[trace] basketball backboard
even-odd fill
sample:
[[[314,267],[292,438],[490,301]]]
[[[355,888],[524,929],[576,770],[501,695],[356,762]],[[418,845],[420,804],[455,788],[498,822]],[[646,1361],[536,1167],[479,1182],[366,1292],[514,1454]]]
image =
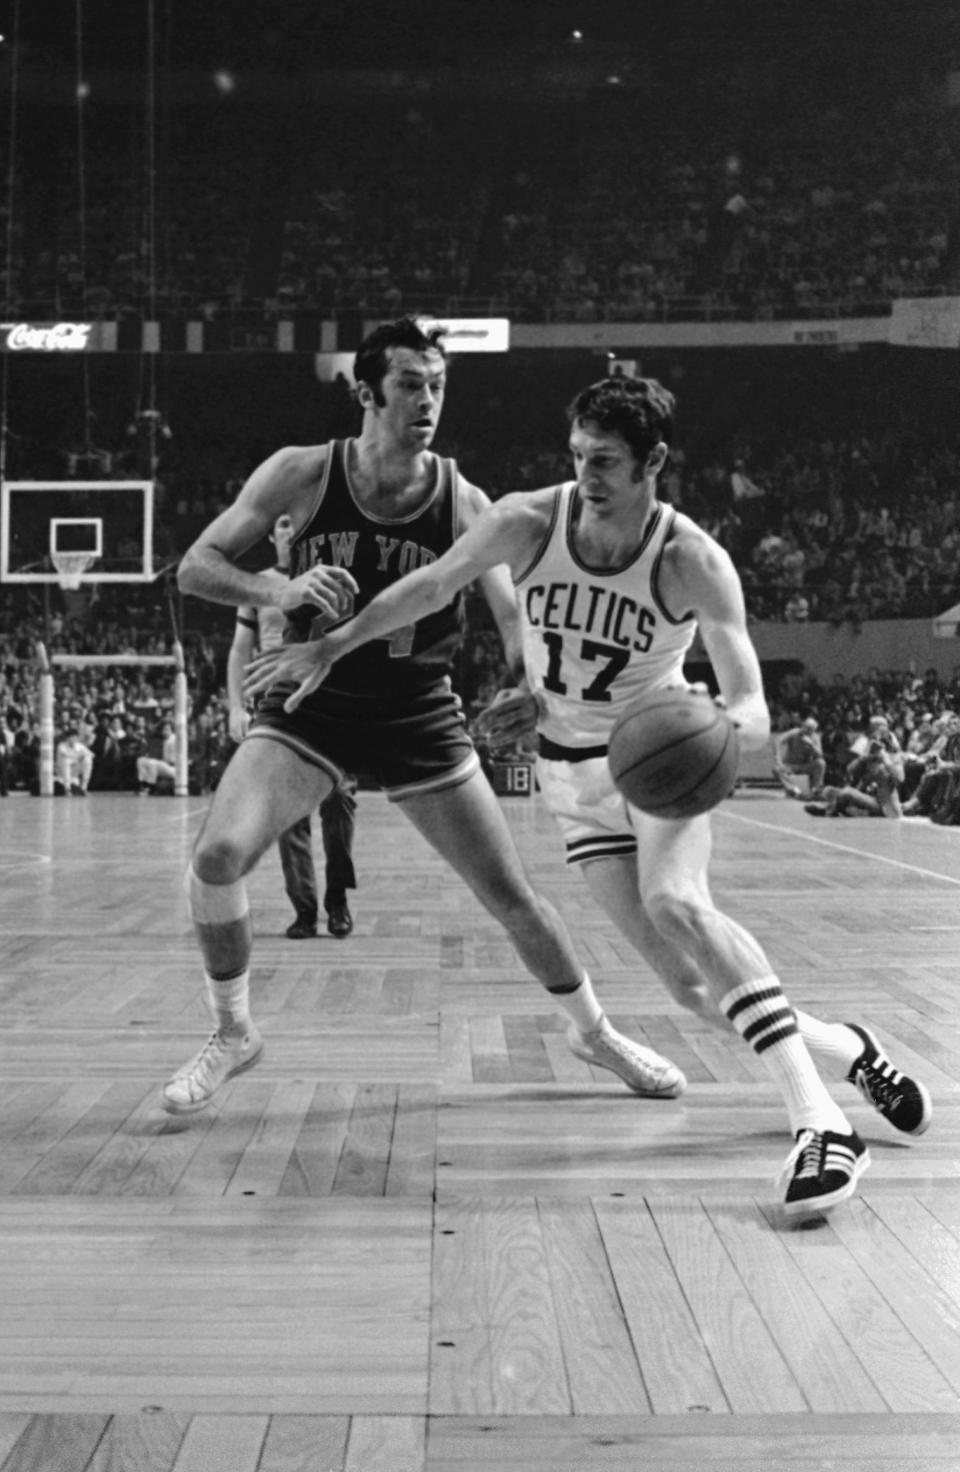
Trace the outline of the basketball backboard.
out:
[[[33,584],[54,583],[62,580],[54,563],[58,552],[90,554],[90,561],[81,578],[85,582],[114,583],[150,582],[156,574],[153,559],[154,482],[150,481],[76,481],[58,482],[11,481],[0,484],[0,582]]]

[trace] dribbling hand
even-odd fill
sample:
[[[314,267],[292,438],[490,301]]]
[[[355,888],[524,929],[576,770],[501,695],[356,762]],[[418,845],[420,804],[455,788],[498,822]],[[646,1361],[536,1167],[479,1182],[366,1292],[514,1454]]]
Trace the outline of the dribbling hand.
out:
[[[496,751],[513,745],[536,729],[539,712],[536,696],[528,690],[512,688],[499,691],[492,702],[479,713],[476,719],[476,733],[486,741],[492,750]]]
[[[303,700],[323,682],[335,662],[327,650],[326,641],[320,640],[288,645],[265,651],[255,657],[246,668],[243,687],[245,696],[251,698],[263,693],[278,682],[296,682],[297,688],[284,702],[284,711],[290,713],[297,709]]]

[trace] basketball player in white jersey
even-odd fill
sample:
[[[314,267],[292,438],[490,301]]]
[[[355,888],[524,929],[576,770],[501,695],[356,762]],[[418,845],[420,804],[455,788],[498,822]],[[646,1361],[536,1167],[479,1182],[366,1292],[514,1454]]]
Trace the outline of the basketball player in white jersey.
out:
[[[462,634],[456,590],[416,625],[402,619],[389,639],[375,641],[341,662],[335,679],[288,710],[294,687],[256,681],[261,699],[249,733],[231,759],[219,783],[195,846],[185,883],[216,1027],[206,1044],[167,1081],[161,1097],[167,1112],[182,1114],[203,1110],[224,1081],[256,1063],[264,1046],[248,1002],[252,933],[245,877],[280,834],[315,809],[347,770],[371,776],[507,931],[523,963],[569,1015],[568,1043],[577,1055],[615,1073],[638,1095],[675,1097],[686,1085],[674,1064],[616,1032],[607,1019],[558,913],[529,883],[498,802],[481,769],[450,675]],[[454,462],[430,451],[444,401],[447,373],[441,333],[406,318],[377,327],[362,342],[353,365],[363,425],[354,439],[281,449],[253,472],[234,502],[201,535],[180,564],[180,589],[220,604],[277,608],[287,617],[290,648],[371,602],[380,591],[406,581],[412,568],[432,565],[490,506],[485,494],[461,477]],[[285,583],[242,569],[239,561],[285,514],[292,519],[291,576]],[[516,644],[516,604],[506,571],[492,566],[478,577],[508,647]],[[283,657],[278,649],[259,658]]]
[[[783,1095],[795,1143],[784,1168],[787,1214],[802,1215],[832,1207],[850,1196],[870,1159],[866,1148],[821,1080],[809,1050],[844,1073],[898,1129],[919,1134],[929,1122],[930,1102],[924,1088],[892,1068],[872,1034],[857,1026],[828,1025],[793,1010],[757,940],[713,905],[707,875],[711,843],[709,815],[679,820],[654,819],[630,807],[613,786],[605,756],[610,729],[620,712],[645,694],[684,683],[683,662],[698,626],[743,750],[759,749],[770,734],[759,663],[748,635],[741,586],[730,559],[711,537],[657,498],[657,478],[668,457],[673,425],[674,397],[654,380],[609,378],[582,391],[569,410],[575,481],[533,492],[509,495],[493,505],[439,562],[398,582],[353,619],[314,642],[260,661],[250,674],[251,688],[266,688],[277,675],[302,682],[286,705],[291,709],[335,669],[335,662],[367,640],[444,605],[458,590],[501,561],[510,567],[519,604],[525,691],[491,708],[490,729],[514,735],[534,712],[539,734],[538,780],[566,840],[568,862],[580,864],[595,899],[686,1005],[736,1029],[764,1062]]]
[[[321,829],[325,858],[325,882],[324,903],[329,934],[343,940],[354,930],[346,893],[347,888],[357,888],[352,853],[356,806],[354,779],[338,782],[320,806]],[[246,605],[238,608],[234,634],[227,662],[228,721],[231,739],[238,744],[249,732],[250,714],[242,692],[245,667],[256,652],[282,645],[287,619],[279,607]],[[278,848],[286,891],[296,916],[285,932],[289,939],[308,939],[316,936],[319,910],[317,881],[313,857],[311,818],[309,814],[279,836]],[[261,574],[283,584],[289,580],[289,563],[293,526],[290,516],[279,517],[270,536],[276,552],[276,565]]]

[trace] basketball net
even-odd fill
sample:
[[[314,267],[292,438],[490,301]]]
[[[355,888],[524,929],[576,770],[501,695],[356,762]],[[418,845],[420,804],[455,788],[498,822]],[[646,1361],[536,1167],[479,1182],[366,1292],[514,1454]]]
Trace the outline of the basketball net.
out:
[[[79,551],[64,551],[58,550],[51,553],[60,587],[65,591],[75,591],[80,587],[84,574],[95,559],[95,553]]]

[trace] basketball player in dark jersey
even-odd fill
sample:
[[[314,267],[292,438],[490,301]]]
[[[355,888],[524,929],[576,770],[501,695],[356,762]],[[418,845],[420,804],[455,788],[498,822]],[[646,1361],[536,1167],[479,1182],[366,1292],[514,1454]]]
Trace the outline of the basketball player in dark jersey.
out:
[[[504,497],[485,511],[439,562],[394,585],[353,619],[306,645],[261,656],[250,668],[251,692],[281,677],[297,683],[285,703],[292,709],[338,679],[341,665],[356,657],[365,640],[389,638],[392,630],[439,607],[492,566],[508,564],[518,594],[521,656],[511,661],[528,688],[516,697],[537,720],[540,791],[566,837],[568,862],[580,863],[593,896],[683,1003],[721,1025],[734,1028],[761,1058],[784,1100],[795,1143],[784,1168],[786,1214],[800,1216],[831,1208],[851,1196],[870,1154],[823,1083],[811,1053],[836,1067],[898,1130],[921,1134],[932,1110],[926,1089],[894,1068],[869,1030],[854,1024],[827,1024],[791,1008],[770,962],[753,936],[715,906],[709,891],[710,817],[655,819],[630,806],[614,786],[605,754],[611,728],[621,710],[668,686],[683,685],[683,661],[698,626],[744,750],[762,748],[770,733],[759,662],[749,637],[740,582],[729,556],[703,530],[658,499],[657,482],[672,442],[674,399],[656,380],[611,378],[582,390],[569,410],[575,477],[561,485]]]
[[[321,805],[320,814],[325,863],[324,905],[328,932],[337,939],[345,939],[354,929],[346,891],[357,887],[352,856],[356,808],[356,779],[352,777],[337,784]],[[255,652],[282,644],[287,620],[277,607],[249,605],[238,608],[234,635],[227,662],[227,689],[230,738],[237,744],[249,733],[250,715],[243,696],[243,671]],[[319,908],[317,879],[313,856],[311,819],[309,815],[279,837],[278,848],[286,891],[296,914],[285,935],[292,940],[316,937]],[[293,530],[289,517],[279,518],[270,537],[276,552],[276,566],[264,570],[263,575],[284,582],[289,579],[289,546]]]
[[[185,883],[217,1028],[206,1044],[165,1085],[162,1104],[171,1113],[202,1110],[224,1080],[257,1062],[263,1043],[249,1012],[250,919],[244,877],[281,834],[316,808],[346,770],[369,773],[505,927],[525,965],[570,1015],[568,1042],[577,1056],[612,1070],[636,1093],[673,1098],[686,1084],[675,1065],[617,1033],[608,1022],[557,912],[530,887],[497,800],[483,774],[448,674],[461,635],[458,595],[428,615],[368,644],[338,665],[335,677],[291,713],[285,709],[293,684],[264,690],[254,723],[221,778],[197,841]],[[360,346],[354,368],[363,420],[357,439],[279,451],[256,469],[233,504],[206,529],[183,559],[178,577],[182,591],[222,604],[276,607],[286,615],[293,644],[338,623],[419,568],[438,561],[489,505],[486,495],[460,477],[454,464],[431,453],[447,382],[441,334],[403,318],[376,330]],[[284,514],[293,520],[290,578],[285,584],[240,569],[239,560]],[[516,641],[516,604],[505,568],[492,568],[479,578],[508,648]]]

